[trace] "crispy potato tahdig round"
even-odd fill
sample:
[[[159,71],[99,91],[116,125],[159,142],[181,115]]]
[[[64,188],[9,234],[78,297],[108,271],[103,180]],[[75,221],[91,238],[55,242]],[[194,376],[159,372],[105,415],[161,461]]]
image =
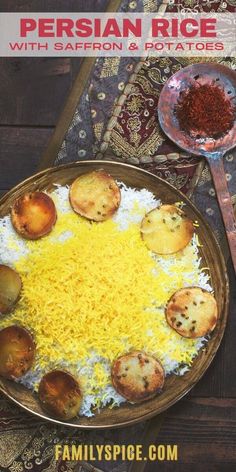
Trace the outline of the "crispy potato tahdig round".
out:
[[[34,240],[38,239],[50,233],[56,221],[57,217],[56,209],[53,200],[45,192],[35,192],[27,193],[17,199],[12,207],[11,214],[12,223],[16,231],[24,238]]]
[[[17,301],[19,297],[22,285],[21,279],[19,275],[16,271],[9,267],[5,265],[0,265],[0,314],[4,314],[10,312],[13,307]]]
[[[114,179],[103,170],[99,170],[79,176],[72,184],[70,190],[70,202],[72,207],[75,212],[88,219],[99,222],[109,219],[117,210],[119,206],[121,197],[119,188]]]
[[[53,370],[42,377],[39,387],[39,398],[42,403],[43,408],[50,414],[51,414],[59,419],[67,420],[71,419],[77,415],[80,409],[82,398],[81,390],[77,381],[70,373],[60,370]]]
[[[160,362],[155,357],[140,351],[135,351],[126,354],[116,359],[113,364],[111,373],[113,386],[117,392],[129,401],[133,403],[137,403],[148,400],[157,394],[163,387],[165,375],[164,370]]]
[[[192,238],[194,231],[193,222],[187,218],[184,212],[175,205],[170,205],[166,204],[152,210],[146,214],[141,223],[141,235],[149,250],[161,255],[166,255],[175,253],[185,248]]]
[[[207,291],[202,289],[199,287],[188,287],[179,290],[173,294],[168,303],[165,311],[167,323],[181,335],[182,337],[193,338],[201,337],[211,332],[216,326],[218,314],[217,304],[213,295]]]
[[[0,330],[0,375],[8,379],[20,378],[22,376],[31,368],[34,360],[35,354],[35,344],[33,339],[29,331],[17,325],[13,325]]]

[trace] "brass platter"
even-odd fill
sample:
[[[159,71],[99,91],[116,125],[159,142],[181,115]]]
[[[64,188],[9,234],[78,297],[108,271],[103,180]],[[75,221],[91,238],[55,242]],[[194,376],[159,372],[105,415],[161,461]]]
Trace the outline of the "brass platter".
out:
[[[17,404],[29,412],[43,419],[68,426],[84,429],[111,428],[127,426],[148,419],[166,410],[184,396],[201,378],[214,358],[223,336],[227,320],[229,297],[229,289],[227,273],[224,259],[220,248],[210,227],[201,214],[187,197],[164,180],[148,172],[133,166],[116,162],[98,161],[84,161],[51,168],[34,175],[18,185],[0,199],[0,217],[7,215],[15,199],[27,191],[44,190],[53,190],[53,184],[67,185],[71,183],[77,176],[92,170],[102,168],[112,175],[115,179],[135,188],[145,188],[152,192],[165,203],[170,203],[182,201],[186,204],[185,211],[192,220],[198,220],[199,224],[197,231],[202,247],[200,248],[203,266],[210,268],[211,280],[217,302],[220,315],[217,325],[205,349],[201,351],[194,361],[191,370],[181,377],[173,375],[166,378],[164,389],[161,395],[141,404],[133,405],[126,403],[117,408],[111,409],[107,407],[103,409],[92,418],[81,417],[69,422],[59,421],[48,416],[41,408],[36,395],[17,383],[0,378],[0,391]]]

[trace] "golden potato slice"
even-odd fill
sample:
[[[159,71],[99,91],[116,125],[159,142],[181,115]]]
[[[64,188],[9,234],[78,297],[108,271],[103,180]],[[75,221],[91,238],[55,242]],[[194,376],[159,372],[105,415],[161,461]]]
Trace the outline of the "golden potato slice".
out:
[[[43,407],[46,411],[59,419],[65,420],[69,420],[76,416],[80,410],[82,399],[82,394],[78,382],[71,374],[61,370],[53,370],[45,375],[41,380],[39,387],[39,397]]]
[[[119,206],[121,197],[119,188],[114,179],[103,170],[99,170],[84,174],[77,178],[72,184],[70,190],[70,203],[75,212],[88,219],[99,222],[109,219],[117,210]]]
[[[16,271],[9,267],[5,265],[0,265],[0,314],[4,314],[10,312],[13,307],[17,301],[19,297],[22,285],[21,279],[19,275]]]
[[[31,368],[34,360],[35,354],[35,346],[34,341],[30,333],[25,329],[21,327],[16,325],[12,325],[0,331],[0,375],[8,379],[20,378],[22,376]]]
[[[217,303],[213,295],[207,291],[202,289],[199,287],[190,287],[181,289],[174,293],[168,302],[165,313],[167,322],[170,326],[178,332],[181,336],[189,338],[195,338],[204,336],[212,331],[216,326],[218,315]]]
[[[184,212],[174,205],[162,205],[162,206],[153,210],[146,214],[141,223],[141,235],[149,250],[161,255],[166,255],[175,253],[185,248],[189,242],[190,242],[194,232],[193,222],[187,218]]]
[[[165,375],[164,370],[160,362],[155,357],[140,351],[134,351],[124,355],[115,360],[112,366],[111,376],[113,385],[116,391],[130,402],[137,403],[148,400],[157,394],[163,387]]]
[[[12,208],[11,213],[12,224],[17,232],[23,237],[27,239],[35,240],[49,233],[56,222],[57,216],[56,209],[53,201],[46,193],[40,192],[31,192],[33,193],[28,193],[17,199]]]

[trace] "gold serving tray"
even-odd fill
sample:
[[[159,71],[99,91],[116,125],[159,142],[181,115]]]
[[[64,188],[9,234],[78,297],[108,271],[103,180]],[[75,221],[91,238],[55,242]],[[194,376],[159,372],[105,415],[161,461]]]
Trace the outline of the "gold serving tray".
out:
[[[192,220],[198,220],[199,224],[197,231],[202,247],[200,248],[203,267],[208,267],[211,275],[211,283],[214,289],[219,311],[219,319],[216,327],[205,349],[201,351],[193,363],[191,370],[181,377],[173,375],[167,377],[162,393],[149,401],[139,404],[133,405],[126,403],[117,408],[110,409],[107,407],[103,409],[92,418],[80,417],[68,422],[59,421],[47,415],[41,408],[36,395],[17,383],[0,378],[0,391],[17,404],[29,412],[43,419],[73,427],[77,427],[82,429],[111,428],[127,426],[148,419],[166,410],[184,396],[199,380],[208,368],[214,357],[222,339],[227,320],[229,296],[229,287],[225,262],[220,248],[210,227],[203,217],[187,197],[168,183],[154,175],[137,167],[116,162],[98,161],[86,161],[73,163],[45,170],[31,177],[18,185],[0,199],[0,217],[8,214],[12,205],[16,198],[28,191],[43,190],[53,190],[53,184],[59,184],[64,185],[69,184],[77,177],[83,173],[102,168],[109,173],[116,179],[123,182],[129,186],[140,189],[145,188],[152,192],[165,203],[173,203],[181,200],[186,204],[185,211]]]

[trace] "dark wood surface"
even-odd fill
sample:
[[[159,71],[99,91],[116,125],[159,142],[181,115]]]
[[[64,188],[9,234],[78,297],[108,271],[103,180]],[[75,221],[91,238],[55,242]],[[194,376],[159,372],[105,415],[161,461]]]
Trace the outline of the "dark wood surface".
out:
[[[80,59],[52,58],[9,58],[0,60],[0,195],[31,174],[36,170],[41,156],[47,145],[81,63]],[[179,444],[179,463],[158,463],[158,470],[168,472],[173,470],[177,472],[230,472],[236,469],[236,367],[235,356],[236,310],[235,280],[232,268],[230,266],[231,292],[231,303],[229,320],[224,339],[212,365],[199,383],[190,394],[167,412],[162,428],[155,442],[161,444]],[[47,0],[42,1],[34,0],[1,0],[0,11],[55,11],[55,2]],[[64,1],[56,1],[56,11],[99,11],[106,7],[107,1],[102,0]],[[157,464],[149,463],[146,468],[146,472],[157,471]]]

